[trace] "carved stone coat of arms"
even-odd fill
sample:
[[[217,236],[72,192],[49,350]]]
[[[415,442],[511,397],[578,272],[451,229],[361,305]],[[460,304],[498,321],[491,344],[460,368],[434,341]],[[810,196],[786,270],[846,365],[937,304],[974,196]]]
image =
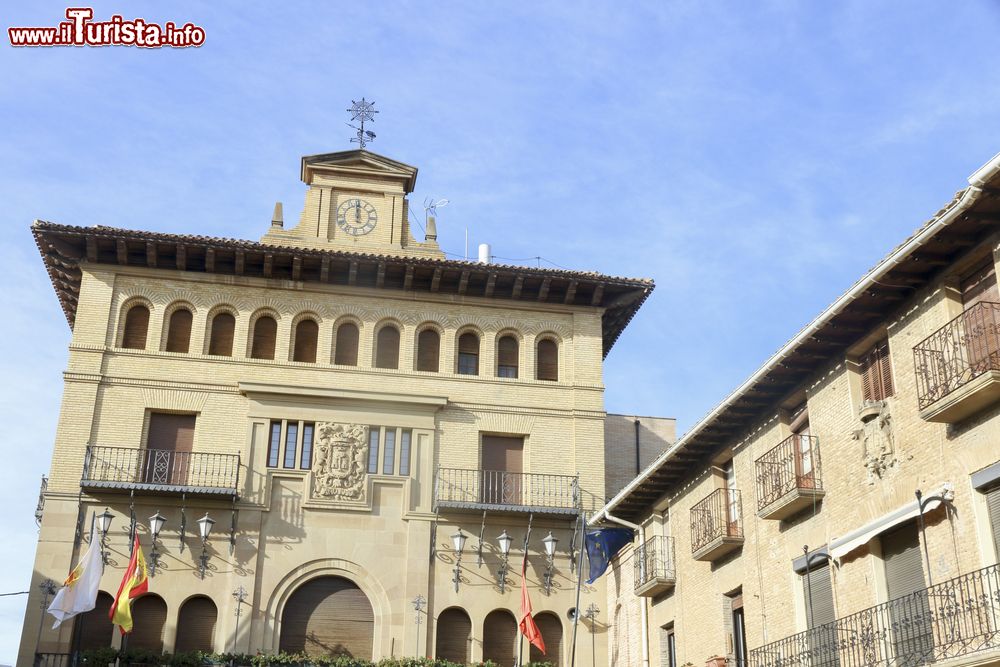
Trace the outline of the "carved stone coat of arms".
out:
[[[368,454],[367,428],[361,425],[333,423],[317,423],[316,428],[315,459],[313,467],[313,480],[312,489],[313,497],[334,500],[363,501],[366,493],[367,458]]]

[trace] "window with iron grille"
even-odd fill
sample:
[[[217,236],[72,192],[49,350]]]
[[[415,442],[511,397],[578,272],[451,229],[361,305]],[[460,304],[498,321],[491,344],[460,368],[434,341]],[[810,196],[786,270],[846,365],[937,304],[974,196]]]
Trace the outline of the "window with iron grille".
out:
[[[894,395],[894,390],[888,341],[887,337],[877,343],[860,358],[860,370],[862,377],[863,397],[864,401],[880,401]]]

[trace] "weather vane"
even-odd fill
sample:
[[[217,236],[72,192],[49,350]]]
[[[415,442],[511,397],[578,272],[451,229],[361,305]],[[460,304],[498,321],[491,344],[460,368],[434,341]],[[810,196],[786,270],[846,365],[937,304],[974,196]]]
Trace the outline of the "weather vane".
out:
[[[366,101],[364,97],[359,101],[352,100],[352,105],[347,111],[351,113],[351,121],[359,121],[360,126],[356,126],[350,123],[346,123],[356,131],[356,137],[351,139],[351,143],[358,143],[361,149],[365,149],[368,142],[375,140],[376,136],[374,132],[365,129],[365,121],[374,122],[374,115],[379,113],[374,107],[374,102]]]

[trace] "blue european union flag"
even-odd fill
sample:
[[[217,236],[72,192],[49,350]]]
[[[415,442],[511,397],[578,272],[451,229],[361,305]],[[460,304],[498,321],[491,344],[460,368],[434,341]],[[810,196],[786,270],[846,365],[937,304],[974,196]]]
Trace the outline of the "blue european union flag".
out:
[[[585,535],[585,543],[589,564],[589,577],[586,583],[591,584],[603,574],[609,566],[609,562],[617,553],[634,539],[634,531],[628,528],[620,527],[606,527],[608,528],[588,529]]]

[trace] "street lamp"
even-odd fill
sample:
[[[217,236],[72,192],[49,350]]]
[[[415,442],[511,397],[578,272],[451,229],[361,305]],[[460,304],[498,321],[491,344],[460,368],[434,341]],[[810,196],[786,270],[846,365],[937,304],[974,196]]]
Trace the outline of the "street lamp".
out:
[[[557,545],[559,540],[553,536],[550,530],[548,535],[542,540],[546,556],[547,562],[546,569],[543,576],[543,582],[545,593],[547,596],[550,592],[554,571],[554,558]]]
[[[207,511],[205,516],[197,521],[199,532],[202,542],[202,552],[200,558],[200,566],[199,570],[201,579],[204,579],[209,557],[207,549],[208,539],[215,521],[209,517]]]
[[[100,534],[101,538],[101,548],[102,562],[108,565],[110,553],[107,549],[107,533],[109,532],[114,515],[106,508],[104,512],[96,517],[96,527]]]
[[[420,628],[422,621],[422,609],[426,606],[427,600],[422,594],[418,594],[411,602],[414,608],[416,616],[415,617],[417,640],[417,653],[420,654]]]
[[[158,511],[149,518],[149,526],[151,538],[150,565],[150,575],[155,577],[155,572],[158,565],[161,553],[157,550],[157,542],[159,534],[167,520]]]
[[[454,575],[453,581],[455,586],[455,592],[458,593],[461,580],[461,557],[467,538],[460,528],[457,532],[451,536],[456,557],[455,567],[453,571]]]
[[[236,609],[235,613],[236,617],[236,627],[234,635],[233,648],[235,653],[239,635],[239,627],[242,610],[242,604],[248,596],[248,593],[244,587],[240,584],[232,593],[233,598],[236,600]]]
[[[498,571],[498,578],[501,593],[505,593],[506,581],[509,565],[509,554],[513,539],[508,534],[505,529],[497,539],[502,557],[501,565]]]

